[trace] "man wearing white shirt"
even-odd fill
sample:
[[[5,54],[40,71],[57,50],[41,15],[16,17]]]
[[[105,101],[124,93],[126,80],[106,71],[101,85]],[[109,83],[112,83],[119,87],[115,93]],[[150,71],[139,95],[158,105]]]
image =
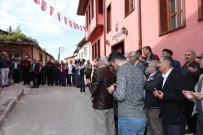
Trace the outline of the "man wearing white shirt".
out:
[[[162,73],[163,78],[164,78],[161,91],[156,89],[156,87],[154,92],[153,92],[155,97],[159,98],[160,102],[160,109],[163,127],[163,135],[185,135],[185,126],[186,122],[185,111],[185,99],[182,93],[182,92],[184,88],[184,81],[183,77],[180,72],[176,71],[173,67],[173,62],[172,58],[168,57],[163,57],[158,65],[159,69]]]
[[[69,86],[68,84],[69,88],[72,84],[75,85],[74,82],[73,76],[75,71],[75,69],[73,68],[75,68],[73,64],[72,65],[72,61],[71,59],[70,64],[69,63],[67,68],[68,72],[68,82]]]

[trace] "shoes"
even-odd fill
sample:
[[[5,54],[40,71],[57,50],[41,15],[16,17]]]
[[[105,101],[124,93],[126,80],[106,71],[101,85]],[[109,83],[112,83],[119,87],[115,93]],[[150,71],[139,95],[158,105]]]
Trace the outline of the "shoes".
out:
[[[81,93],[84,95],[85,95],[85,92]]]
[[[76,93],[81,94],[83,92],[78,92]]]

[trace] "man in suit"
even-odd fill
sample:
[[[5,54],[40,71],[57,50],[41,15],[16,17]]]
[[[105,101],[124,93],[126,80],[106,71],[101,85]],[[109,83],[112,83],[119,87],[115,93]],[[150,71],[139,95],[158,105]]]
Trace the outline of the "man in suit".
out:
[[[32,70],[32,75],[33,87],[31,88],[39,88],[39,81],[38,77],[39,75],[40,63],[35,60],[37,59],[33,59]]]
[[[151,61],[150,61],[148,66],[147,69],[149,76],[146,81],[144,86],[145,92],[145,96],[144,100],[146,112],[147,120],[147,135],[163,135],[162,121],[160,117],[159,100],[158,98],[154,97],[153,93],[154,89],[154,88],[159,89],[161,89],[162,85],[163,77],[162,78],[162,73],[158,71],[158,66],[157,68],[158,62],[159,61],[153,60]]]
[[[163,134],[166,135],[185,135],[185,126],[186,120],[185,116],[184,105],[185,99],[182,93],[182,92],[184,88],[184,80],[181,74],[174,69],[173,68],[173,62],[172,58],[168,57],[163,57],[158,65],[159,69],[162,73],[163,78],[162,89],[160,90],[155,89],[154,93],[153,91],[154,96],[159,98],[160,100],[160,110],[162,119],[163,129]]]

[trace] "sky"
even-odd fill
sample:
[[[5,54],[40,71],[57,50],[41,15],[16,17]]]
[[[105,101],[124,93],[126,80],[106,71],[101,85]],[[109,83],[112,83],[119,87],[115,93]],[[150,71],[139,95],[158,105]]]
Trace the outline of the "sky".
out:
[[[85,16],[77,16],[77,9],[79,0],[44,0],[47,2],[47,6],[46,11],[41,11],[41,5],[37,5],[33,0],[0,0],[0,29],[7,31],[10,25],[14,31],[18,26],[20,26],[22,33],[37,40],[40,47],[44,49],[49,53],[53,55],[55,59],[58,59],[59,47],[61,48],[61,53],[60,58],[61,60],[69,56],[71,56],[76,48],[76,46],[82,39],[85,35],[85,32],[78,29],[70,28],[69,25],[65,25],[63,17],[66,17],[67,19],[72,21],[83,26],[85,25]],[[54,9],[53,15],[50,17],[50,7],[51,5]],[[61,17],[61,21],[59,23],[58,19],[57,12],[59,12]]]

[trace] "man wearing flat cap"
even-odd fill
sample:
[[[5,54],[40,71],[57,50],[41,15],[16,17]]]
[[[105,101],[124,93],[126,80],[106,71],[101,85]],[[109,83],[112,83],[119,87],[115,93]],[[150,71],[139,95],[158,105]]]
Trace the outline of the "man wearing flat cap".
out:
[[[185,84],[185,89],[193,92],[195,91],[194,87],[195,85],[198,81],[199,77],[200,65],[199,63],[195,61],[196,53],[194,50],[189,50],[185,52],[185,62],[186,62],[181,68],[181,72],[184,78]],[[186,133],[195,133],[196,131],[196,117],[192,116],[192,114],[194,106],[194,102],[190,101],[191,100],[186,100],[185,107],[186,119],[188,127],[188,130],[187,128]]]
[[[189,90],[183,90],[183,92],[184,96],[190,100],[190,101],[195,103],[196,104],[197,116],[197,122],[196,129],[197,135],[202,135],[203,133],[203,72],[201,71],[200,70],[201,74],[199,77],[199,79],[195,86],[195,92],[193,92]],[[198,55],[195,57],[200,59],[200,69],[203,69],[203,52],[201,55]]]

